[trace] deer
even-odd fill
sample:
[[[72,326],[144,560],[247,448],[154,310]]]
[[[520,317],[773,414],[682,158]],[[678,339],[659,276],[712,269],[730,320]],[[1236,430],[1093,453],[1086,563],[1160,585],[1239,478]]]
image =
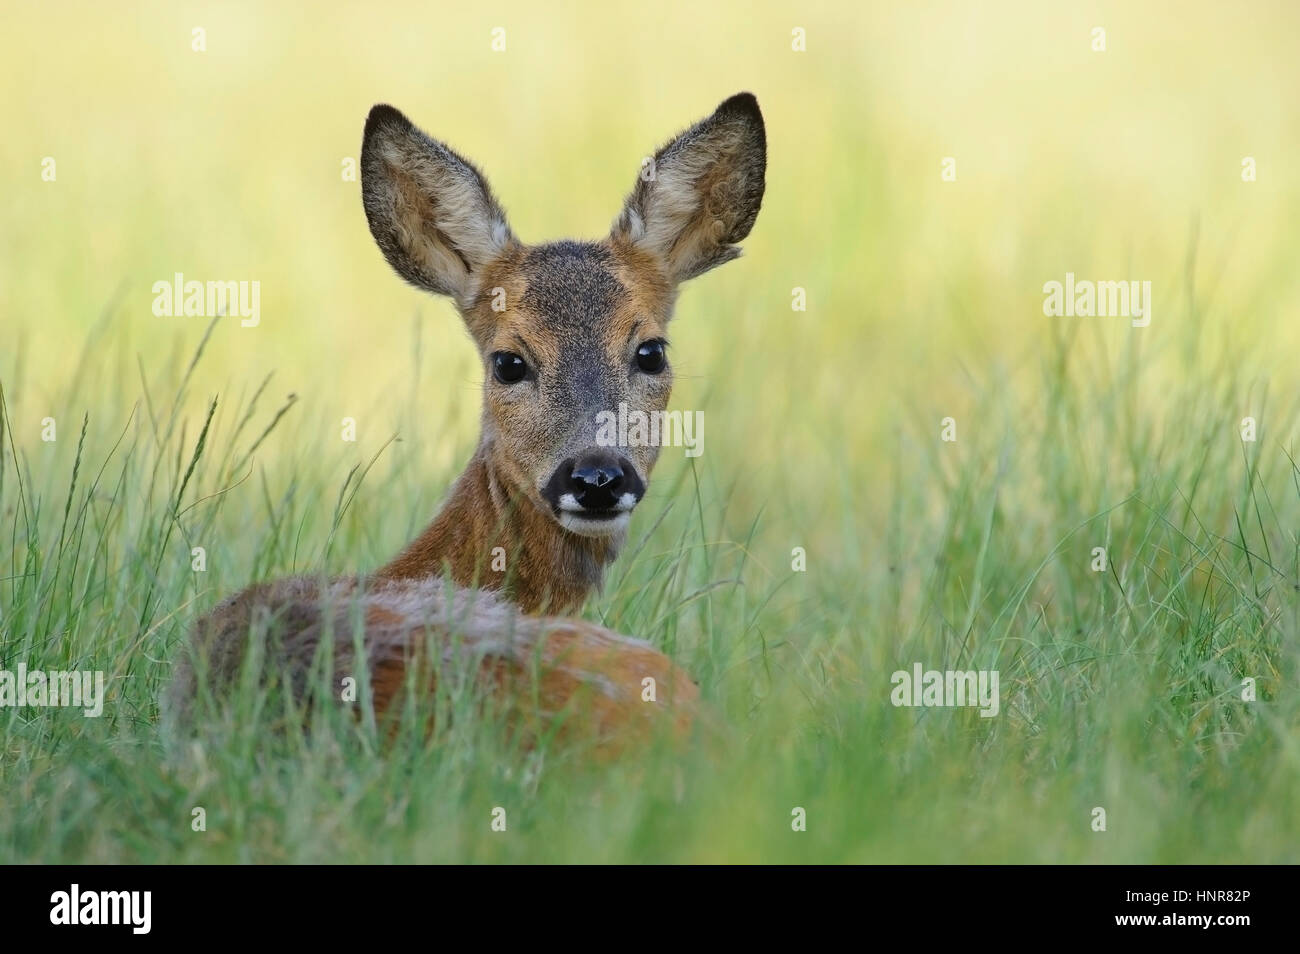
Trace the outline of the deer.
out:
[[[574,617],[626,542],[631,514],[644,498],[659,446],[612,446],[597,439],[597,416],[620,405],[648,413],[666,409],[674,379],[666,336],[680,284],[736,258],[755,222],[765,190],[766,132],[756,97],[740,92],[647,158],[608,235],[597,241],[564,240],[528,246],[517,238],[481,171],[446,145],[428,136],[392,105],[375,105],[365,122],[360,161],[362,202],[370,231],[388,266],[415,288],[451,299],[483,363],[481,433],[477,448],[428,528],[378,571],[333,579],[301,576],[254,584],[219,603],[195,624],[165,705],[173,712],[188,712],[202,676],[215,695],[234,684],[259,632],[267,666],[279,666],[294,693],[306,695],[307,674],[326,640],[331,641],[334,686],[347,674],[365,673],[375,714],[390,712],[407,691],[432,692],[442,664],[467,657],[469,678],[506,704],[528,739],[558,726],[561,735],[587,737],[596,753],[615,755],[662,729],[677,738],[688,732],[701,706],[699,689],[685,671],[651,644]]]

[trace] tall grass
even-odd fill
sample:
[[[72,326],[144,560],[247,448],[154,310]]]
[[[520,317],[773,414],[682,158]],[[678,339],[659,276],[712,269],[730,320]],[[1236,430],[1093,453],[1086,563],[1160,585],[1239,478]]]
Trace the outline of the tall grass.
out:
[[[398,475],[373,480],[364,461],[251,477],[246,462],[259,446],[294,440],[292,402],[274,406],[261,387],[228,410],[217,397],[200,416],[181,412],[191,362],[176,366],[176,382],[145,382],[133,413],[117,412],[111,427],[82,423],[64,470],[32,467],[34,449],[14,444],[8,415],[0,500],[14,547],[4,569],[2,661],[46,669],[106,669],[110,701],[101,720],[63,709],[5,709],[0,842],[6,859],[123,861],[522,860],[1296,860],[1297,695],[1300,469],[1266,429],[1250,444],[1215,409],[1231,402],[1201,385],[1167,397],[1160,420],[1134,420],[1144,375],[1135,355],[1107,379],[1086,364],[1086,341],[1062,341],[1043,371],[1045,408],[1019,408],[993,387],[981,394],[956,444],[938,442],[935,427],[902,430],[890,468],[891,527],[880,541],[845,541],[872,556],[798,573],[782,567],[760,514],[740,536],[726,530],[725,495],[709,465],[680,469],[637,527],[641,535],[587,614],[664,646],[693,671],[725,724],[724,739],[683,752],[653,751],[599,771],[563,746],[519,753],[490,718],[463,706],[431,739],[408,731],[396,743],[345,717],[290,730],[258,693],[168,757],[156,724],[156,702],[191,617],[248,579],[344,561],[334,553],[378,553],[363,529],[404,495]],[[909,710],[889,704],[890,673],[918,661],[930,668],[999,669],[1004,711],[992,720],[968,710]],[[206,573],[191,571],[191,546],[228,535]],[[508,833],[490,831],[493,808],[507,809]],[[791,832],[794,807],[808,811],[808,832]],[[1243,678],[1258,680],[1258,701],[1242,702]],[[1107,832],[1091,830],[1093,808],[1107,809]],[[193,808],[206,809],[207,832],[191,831]],[[1095,571],[1093,546],[1106,547],[1108,570]]]

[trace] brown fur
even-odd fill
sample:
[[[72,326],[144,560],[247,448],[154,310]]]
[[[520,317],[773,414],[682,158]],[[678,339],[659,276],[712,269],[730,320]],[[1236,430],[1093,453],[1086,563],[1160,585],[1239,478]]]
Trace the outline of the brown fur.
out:
[[[565,532],[531,502],[510,497],[500,477],[494,474],[492,456],[480,447],[434,522],[413,542],[375,575],[381,579],[405,580],[426,578],[446,571],[456,584],[491,590],[506,588],[510,597],[526,612],[568,613],[579,609],[590,591],[599,584],[605,567],[613,557],[613,544],[609,539],[582,537]],[[491,571],[492,551],[498,546],[506,550],[508,572]]]
[[[762,119],[752,95],[740,94],[657,152],[655,177],[641,177],[609,236],[600,242],[523,245],[513,234],[483,175],[446,146],[426,136],[392,107],[376,106],[367,121],[361,160],[364,207],[376,242],[397,273],[420,288],[453,297],[485,364],[483,431],[479,446],[437,517],[420,536],[373,576],[324,581],[301,577],[254,585],[221,603],[197,623],[191,657],[180,665],[168,699],[169,711],[187,712],[201,674],[218,691],[230,687],[256,644],[297,694],[308,695],[308,674],[324,640],[333,640],[333,685],[365,668],[376,712],[391,710],[413,680],[421,692],[432,691],[442,667],[465,660],[489,693],[507,703],[512,723],[530,739],[561,724],[605,754],[644,740],[658,723],[679,734],[687,728],[699,701],[696,686],[672,661],[646,644],[584,621],[526,614],[574,612],[600,583],[624,541],[627,515],[643,493],[659,448],[618,446],[618,458],[631,473],[615,519],[584,520],[576,505],[557,492],[578,460],[594,459],[597,414],[622,405],[648,412],[666,409],[672,382],[671,366],[647,371],[638,366],[638,349],[666,338],[678,283],[735,257],[761,205],[766,152]],[[517,355],[531,376],[518,382],[494,379],[494,354]],[[646,679],[655,680],[654,701],[642,696]],[[494,568],[494,550],[505,555],[505,571]],[[364,658],[356,659],[355,632]]]
[[[418,691],[431,695],[442,672],[475,671],[504,707],[508,722],[526,744],[559,726],[561,737],[590,744],[599,755],[614,755],[628,745],[644,744],[659,724],[678,737],[688,729],[698,703],[698,690],[683,670],[648,644],[581,620],[528,616],[492,595],[449,587],[442,580],[378,581],[348,578],[325,582],[299,577],[256,585],[224,601],[199,622],[191,657],[181,661],[165,702],[171,720],[187,715],[201,675],[217,693],[228,691],[237,680],[249,643],[263,640],[266,652],[275,656],[269,674],[282,676],[296,696],[310,698],[309,673],[324,638],[334,640],[328,679],[337,694],[345,677],[361,675],[363,662],[356,657],[352,635],[358,620],[362,621],[364,662],[376,713],[398,712],[413,670]],[[655,703],[642,701],[643,679],[655,679]]]

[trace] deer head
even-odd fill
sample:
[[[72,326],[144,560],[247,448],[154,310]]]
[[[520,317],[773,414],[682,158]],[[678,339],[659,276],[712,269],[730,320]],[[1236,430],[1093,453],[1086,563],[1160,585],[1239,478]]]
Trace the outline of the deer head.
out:
[[[391,267],[413,286],[452,298],[480,354],[484,369],[481,451],[494,481],[511,499],[540,510],[564,532],[585,537],[620,538],[647,485],[659,447],[618,445],[597,438],[601,412],[665,410],[674,379],[666,337],[678,284],[736,257],[758,214],[764,191],[766,152],[764,124],[754,96],[743,93],[727,99],[711,114],[661,148],[644,166],[609,234],[599,241],[561,241],[529,246],[517,239],[485,178],[470,162],[419,130],[398,109],[374,106],[366,122],[361,161],[364,206],[371,232]]]

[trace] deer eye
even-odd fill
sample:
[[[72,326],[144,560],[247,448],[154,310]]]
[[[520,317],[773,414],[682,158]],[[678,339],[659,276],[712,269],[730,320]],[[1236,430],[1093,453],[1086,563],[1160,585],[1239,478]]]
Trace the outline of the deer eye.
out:
[[[636,352],[636,364],[639,369],[648,374],[657,374],[663,371],[666,365],[665,341],[655,339],[641,344]]]
[[[513,384],[519,382],[526,376],[528,369],[527,365],[523,358],[517,354],[509,352],[497,352],[492,355],[493,373],[497,380],[505,384]]]

